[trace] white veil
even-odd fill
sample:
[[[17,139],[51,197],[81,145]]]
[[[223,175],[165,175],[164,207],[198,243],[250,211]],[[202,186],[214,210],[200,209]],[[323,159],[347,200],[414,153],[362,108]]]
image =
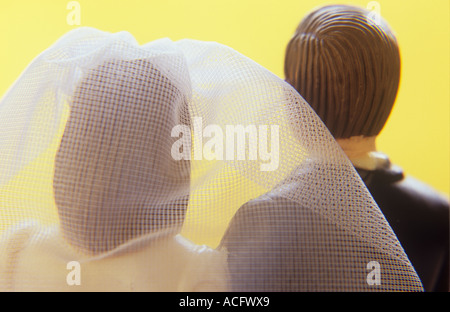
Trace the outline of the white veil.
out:
[[[186,291],[421,291],[421,283],[397,239],[352,166],[319,118],[292,87],[261,66],[232,49],[218,43],[183,40],[176,42],[164,39],[140,46],[130,34],[123,32],[112,34],[89,28],[79,28],[68,33],[33,61],[0,101],[0,230],[3,238],[0,244],[0,289],[18,291],[26,290],[61,291],[91,290]]]

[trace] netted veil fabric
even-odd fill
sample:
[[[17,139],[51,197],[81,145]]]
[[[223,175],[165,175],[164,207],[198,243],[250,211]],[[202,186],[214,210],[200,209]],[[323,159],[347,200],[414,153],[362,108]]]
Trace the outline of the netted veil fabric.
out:
[[[112,34],[89,28],[80,28],[68,33],[34,60],[0,101],[0,232],[0,290],[97,291],[111,290],[144,291],[421,291],[421,283],[397,239],[355,171],[319,118],[293,88],[264,68],[236,51],[218,43],[184,39],[175,43],[166,38],[140,46],[127,32]],[[379,270],[376,279],[372,280],[374,264]]]
[[[130,240],[149,233],[181,225],[188,203],[190,165],[188,160],[176,160],[172,158],[170,136],[172,128],[179,124],[190,125],[186,96],[148,60],[109,61],[88,73],[74,93],[70,113],[55,160],[54,192],[62,229],[71,244],[93,254],[109,251]]]
[[[51,166],[52,178],[51,186],[58,222],[51,222],[44,209],[34,211],[36,220],[18,207],[13,212],[20,225],[14,225],[14,218],[6,217],[12,226],[2,250],[2,286],[9,290],[111,290],[116,291],[141,290],[225,290],[227,280],[224,276],[227,271],[224,256],[205,246],[198,246],[178,234],[183,223],[189,200],[190,164],[188,159],[174,159],[171,155],[173,140],[171,134],[173,127],[180,125],[190,126],[189,106],[191,94],[191,85],[184,56],[166,41],[161,41],[150,49],[141,49],[127,33],[109,35],[89,29],[82,29],[67,35],[31,64],[32,70],[37,67],[44,79],[50,75],[49,81],[40,92],[51,95],[40,99],[38,94],[29,102],[20,102],[23,96],[5,100],[5,109],[14,110],[14,105],[30,105],[30,119],[37,118],[33,111],[48,105],[48,111],[37,121],[45,126],[58,111],[64,111],[64,104],[69,106],[61,137],[56,126],[38,134],[51,139],[57,138],[57,149],[41,160],[26,159],[30,162],[37,161],[39,166]],[[10,151],[19,158],[28,156],[29,150],[38,154],[50,148],[48,140],[35,147],[25,146]],[[80,264],[80,286],[69,288],[67,264],[75,262]],[[23,123],[20,135],[26,140],[29,135],[29,125]],[[25,179],[40,175],[39,169],[34,169]],[[26,86],[19,80],[12,90],[22,87],[27,94]],[[74,84],[67,93],[59,85]],[[190,138],[184,137],[186,148],[190,148]],[[6,197],[11,188],[6,186],[2,194]],[[1,170],[7,173],[14,168],[5,166]],[[46,188],[34,185],[36,193]],[[24,174],[19,171],[10,174],[19,176]]]

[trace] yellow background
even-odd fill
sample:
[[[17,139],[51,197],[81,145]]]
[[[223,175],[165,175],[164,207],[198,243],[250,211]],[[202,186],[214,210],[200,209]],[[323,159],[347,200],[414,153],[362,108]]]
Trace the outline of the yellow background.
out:
[[[448,0],[394,0],[380,1],[381,15],[387,20],[395,31],[401,48],[402,62],[402,76],[398,97],[393,111],[378,141],[378,148],[389,155],[394,162],[402,166],[408,173],[428,183],[444,193],[449,195],[449,147],[450,143],[449,108],[450,9]],[[219,42],[228,45],[251,58],[283,78],[283,61],[285,47],[300,20],[307,12],[320,5],[332,3],[349,3],[366,7],[369,1],[255,0],[170,0],[166,1],[158,0],[143,1],[135,0],[118,1],[110,0],[80,0],[81,26],[90,26],[112,32],[127,30],[142,44],[165,36],[175,40],[187,38]],[[69,1],[64,0],[18,1],[0,1],[0,96],[4,94],[30,61],[67,31],[75,27],[67,23],[67,16],[71,11],[66,8]]]

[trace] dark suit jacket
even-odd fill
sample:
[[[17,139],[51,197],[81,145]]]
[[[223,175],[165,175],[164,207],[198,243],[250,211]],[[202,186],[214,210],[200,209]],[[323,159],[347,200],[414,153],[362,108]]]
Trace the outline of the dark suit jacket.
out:
[[[280,292],[299,291],[422,291],[422,286],[417,275],[409,262],[400,260],[392,255],[375,248],[354,234],[344,230],[320,215],[292,200],[272,193],[251,201],[241,207],[231,221],[219,248],[225,248],[228,252],[228,258],[232,287],[233,291],[275,291]],[[374,272],[373,261],[379,264],[380,286],[373,282],[375,275],[370,275]]]
[[[357,169],[358,172],[391,226],[398,238],[415,269],[422,281],[425,291],[449,291],[449,202],[429,186],[413,178],[404,176],[403,171],[398,167],[392,165],[388,168],[371,171]]]

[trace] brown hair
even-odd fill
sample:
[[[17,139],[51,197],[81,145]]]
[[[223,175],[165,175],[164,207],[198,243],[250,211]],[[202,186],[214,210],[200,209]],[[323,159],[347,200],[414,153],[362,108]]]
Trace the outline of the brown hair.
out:
[[[400,76],[400,55],[396,39],[386,22],[381,19],[378,24],[369,19],[369,11],[356,7],[344,5],[334,5],[320,8],[307,15],[301,22],[286,49],[285,66],[286,81],[292,85],[312,107],[327,126],[335,138],[348,138],[354,136],[371,136],[378,135],[385,123],[392,109],[397,93]]]

